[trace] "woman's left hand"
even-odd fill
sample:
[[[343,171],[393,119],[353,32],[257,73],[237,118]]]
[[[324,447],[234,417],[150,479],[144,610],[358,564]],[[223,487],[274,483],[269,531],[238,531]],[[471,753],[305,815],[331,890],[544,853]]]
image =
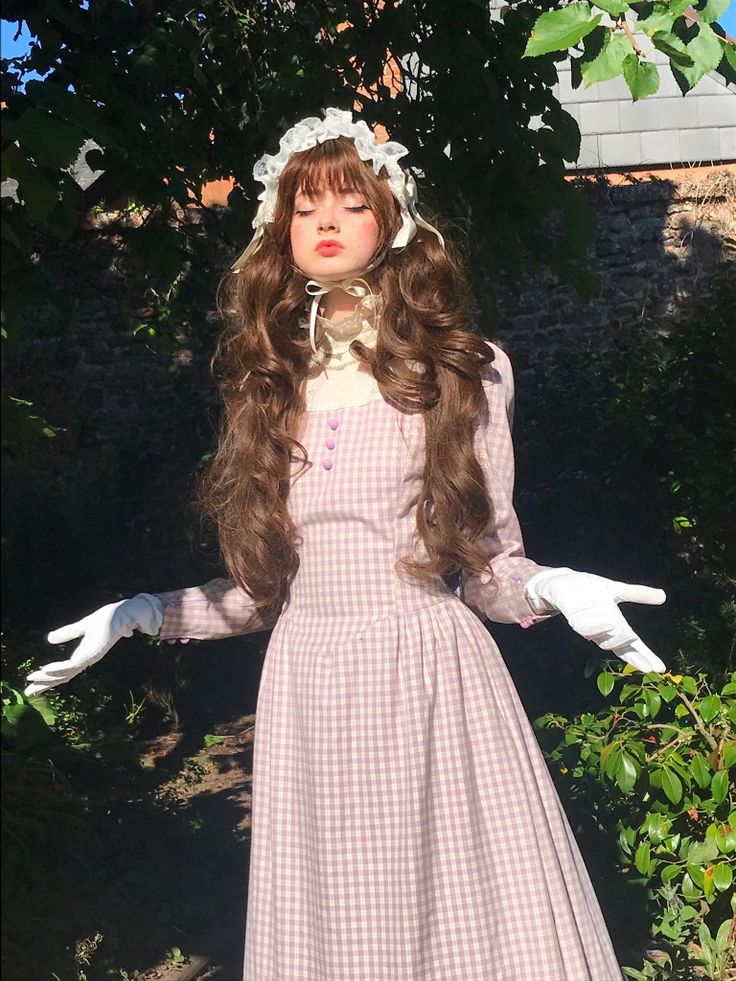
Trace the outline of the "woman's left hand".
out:
[[[614,581],[597,575],[563,568],[541,570],[525,583],[525,592],[532,608],[539,614],[557,610],[565,616],[571,628],[585,638],[593,641],[604,650],[610,651],[642,672],[666,672],[666,664],[648,648],[633,630],[618,608],[620,602],[634,602],[660,606],[667,599],[663,589]]]

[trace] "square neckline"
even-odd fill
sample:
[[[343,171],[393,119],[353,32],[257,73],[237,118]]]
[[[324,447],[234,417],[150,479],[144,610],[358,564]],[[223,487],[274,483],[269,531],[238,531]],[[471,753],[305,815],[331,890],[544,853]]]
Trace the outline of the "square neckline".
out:
[[[312,415],[321,413],[332,412],[332,413],[357,408],[361,408],[374,402],[383,402],[388,404],[381,393],[377,396],[374,396],[369,399],[362,402],[349,405],[345,405],[332,408],[323,408],[305,409],[304,412],[307,415]]]

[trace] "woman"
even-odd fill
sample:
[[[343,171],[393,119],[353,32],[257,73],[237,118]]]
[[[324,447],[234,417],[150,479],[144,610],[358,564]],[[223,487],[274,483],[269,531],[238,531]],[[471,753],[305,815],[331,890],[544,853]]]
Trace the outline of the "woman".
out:
[[[48,635],[51,644],[84,638],[70,659],[29,674],[29,696],[72,678],[135,629],[166,639],[212,639],[272,628],[258,696],[253,778],[253,816],[244,981],[611,981],[622,978],[588,874],[531,728],[500,654],[479,618],[530,626],[561,611],[573,629],[645,672],[666,668],[632,631],[616,605],[622,601],[662,604],[664,592],[562,568],[543,567],[526,557],[513,504],[514,461],[510,431],[513,379],[508,356],[469,328],[467,282],[439,231],[418,214],[414,181],[397,162],[408,151],[398,143],[378,144],[367,125],[334,108],[323,119],[303,119],[283,136],[278,154],[261,158],[253,173],[264,185],[252,240],[223,283],[225,328],[214,361],[224,410],[219,445],[199,488],[202,508],[216,522],[228,579],[114,603]]]

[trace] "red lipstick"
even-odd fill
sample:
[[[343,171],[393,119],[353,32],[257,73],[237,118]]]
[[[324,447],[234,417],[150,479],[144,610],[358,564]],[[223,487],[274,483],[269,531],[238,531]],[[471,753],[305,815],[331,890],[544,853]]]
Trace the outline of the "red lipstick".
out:
[[[341,244],[335,240],[324,240],[319,243],[314,250],[326,255],[334,255],[344,247]]]

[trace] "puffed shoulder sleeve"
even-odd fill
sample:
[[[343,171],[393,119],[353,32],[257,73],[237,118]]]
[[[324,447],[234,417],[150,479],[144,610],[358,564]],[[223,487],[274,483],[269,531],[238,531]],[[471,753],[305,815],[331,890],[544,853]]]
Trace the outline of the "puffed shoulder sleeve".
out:
[[[190,639],[213,640],[271,629],[275,623],[265,622],[260,616],[256,616],[253,600],[244,590],[229,579],[216,578],[204,584],[161,593],[154,594],[163,605],[163,619],[159,636],[163,640],[186,640]]]
[[[492,522],[480,543],[487,551],[492,576],[463,573],[460,594],[464,602],[482,618],[504,623],[518,623],[523,627],[528,627],[557,613],[536,614],[525,596],[523,586],[535,573],[545,568],[526,556],[519,521],[513,505],[515,462],[511,431],[514,407],[514,381],[511,363],[505,351],[488,341],[495,354],[495,361],[485,369],[483,382],[488,408],[475,433],[475,453],[484,472],[492,508]]]

